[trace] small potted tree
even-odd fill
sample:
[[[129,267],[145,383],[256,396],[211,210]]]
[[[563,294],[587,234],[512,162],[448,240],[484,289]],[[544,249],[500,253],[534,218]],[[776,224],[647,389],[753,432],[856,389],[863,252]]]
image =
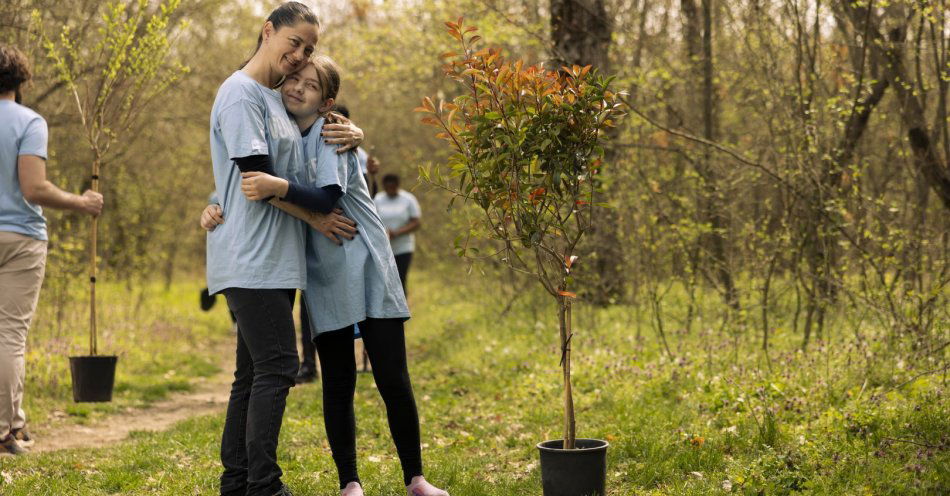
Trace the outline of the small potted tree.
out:
[[[179,64],[167,62],[170,48],[171,18],[181,0],[166,0],[154,6],[149,0],[120,0],[105,4],[102,17],[102,25],[95,40],[75,40],[67,24],[58,36],[51,37],[45,32],[43,18],[39,11],[32,11],[32,19],[38,38],[55,74],[71,95],[81,121],[85,142],[92,156],[91,171],[91,189],[98,191],[101,179],[100,168],[108,158],[113,145],[128,136],[150,104],[188,69]],[[89,355],[70,357],[74,402],[111,401],[117,360],[117,355],[99,355],[96,291],[98,259],[98,218],[93,217],[90,228],[89,261],[90,294]]]
[[[588,67],[564,67],[556,71],[508,60],[498,48],[478,48],[481,37],[461,20],[446,23],[450,35],[458,42],[461,51],[442,54],[444,74],[462,85],[461,95],[448,102],[435,103],[427,96],[415,111],[425,113],[422,122],[440,128],[437,136],[448,141],[455,152],[444,166],[424,167],[420,172],[422,179],[450,192],[456,198],[476,205],[482,226],[478,231],[501,246],[496,256],[513,270],[533,276],[556,303],[559,323],[560,359],[563,375],[563,438],[539,443],[544,496],[605,495],[607,441],[577,438],[571,380],[572,301],[576,297],[572,269],[578,257],[574,250],[596,220],[593,198],[600,182],[595,179],[603,164],[603,143],[615,117],[621,114],[621,101],[609,88],[609,80],[598,75]]]

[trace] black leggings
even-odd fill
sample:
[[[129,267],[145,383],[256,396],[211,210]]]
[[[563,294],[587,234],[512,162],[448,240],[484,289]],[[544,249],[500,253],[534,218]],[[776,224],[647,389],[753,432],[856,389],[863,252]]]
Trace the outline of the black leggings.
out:
[[[419,420],[408,373],[403,319],[370,319],[359,323],[365,348],[368,354],[377,388],[385,403],[390,429],[402,467],[405,485],[409,484],[412,478],[422,474]],[[324,420],[327,436],[338,471],[341,490],[350,482],[359,482],[356,459],[356,429],[354,411],[354,399],[356,380],[356,366],[354,352],[353,325],[339,330],[319,334],[315,339],[322,374]]]
[[[395,255],[395,261],[397,266],[397,270],[406,296],[408,295],[407,289],[408,277],[408,272],[411,264],[413,252]]]

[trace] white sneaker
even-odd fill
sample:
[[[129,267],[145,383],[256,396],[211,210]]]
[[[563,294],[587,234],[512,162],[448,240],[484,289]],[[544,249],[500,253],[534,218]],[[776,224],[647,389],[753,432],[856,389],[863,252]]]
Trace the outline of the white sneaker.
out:
[[[407,496],[450,496],[449,493],[444,490],[438,488],[427,482],[423,476],[414,476],[409,486],[407,486]]]
[[[341,496],[364,496],[364,492],[359,482],[349,482],[344,489],[341,489]]]

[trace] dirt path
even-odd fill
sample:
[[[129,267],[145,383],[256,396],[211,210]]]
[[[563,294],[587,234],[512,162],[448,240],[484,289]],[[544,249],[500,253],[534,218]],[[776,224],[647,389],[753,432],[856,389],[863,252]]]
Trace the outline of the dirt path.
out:
[[[173,395],[168,398],[141,409],[131,408],[124,412],[107,416],[85,425],[71,424],[60,421],[45,425],[30,426],[38,442],[29,451],[37,453],[84,447],[89,448],[97,448],[123,441],[134,431],[165,431],[177,422],[198,416],[217,413],[223,415],[227,404],[233,375],[233,362],[221,363],[221,372],[197,383],[195,389],[191,392]],[[362,340],[357,343],[357,355],[362,358]],[[229,357],[223,347],[221,356]],[[357,360],[358,367],[362,368],[362,360]],[[230,343],[226,349],[230,352]]]
[[[172,395],[168,398],[141,409],[131,408],[124,412],[107,416],[87,425],[68,424],[58,422],[48,425],[35,425],[32,429],[37,441],[30,451],[36,453],[83,447],[96,448],[122,441],[133,431],[163,431],[180,421],[197,416],[215,413],[223,413],[227,404],[233,371],[229,363],[217,374],[195,384],[195,389],[190,392]]]

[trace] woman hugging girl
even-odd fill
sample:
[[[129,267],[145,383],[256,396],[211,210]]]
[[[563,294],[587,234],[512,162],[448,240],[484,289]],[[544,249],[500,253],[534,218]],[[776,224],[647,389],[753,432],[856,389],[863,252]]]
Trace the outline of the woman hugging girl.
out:
[[[318,229],[311,219],[305,237],[306,288],[303,296],[311,317],[312,334],[321,363],[324,419],[328,439],[338,472],[342,496],[363,496],[357,470],[355,417],[353,404],[356,382],[356,364],[354,350],[354,325],[358,324],[372,367],[375,382],[385,404],[391,433],[401,464],[408,496],[448,496],[447,492],[431,485],[423,478],[419,420],[407,366],[404,323],[410,316],[386,230],[377,214],[355,152],[338,153],[338,146],[325,143],[321,136],[327,113],[332,109],[340,87],[340,70],[328,56],[316,56],[308,59],[301,68],[287,76],[280,89],[283,103],[301,132],[304,170],[289,179],[258,171],[242,172],[241,190],[247,199],[254,201],[275,198],[301,208],[306,212],[286,211],[304,219],[309,213],[330,214],[337,208],[358,226],[359,236],[342,242],[326,229]],[[208,206],[202,217],[202,226],[211,231],[224,220],[216,206]]]

